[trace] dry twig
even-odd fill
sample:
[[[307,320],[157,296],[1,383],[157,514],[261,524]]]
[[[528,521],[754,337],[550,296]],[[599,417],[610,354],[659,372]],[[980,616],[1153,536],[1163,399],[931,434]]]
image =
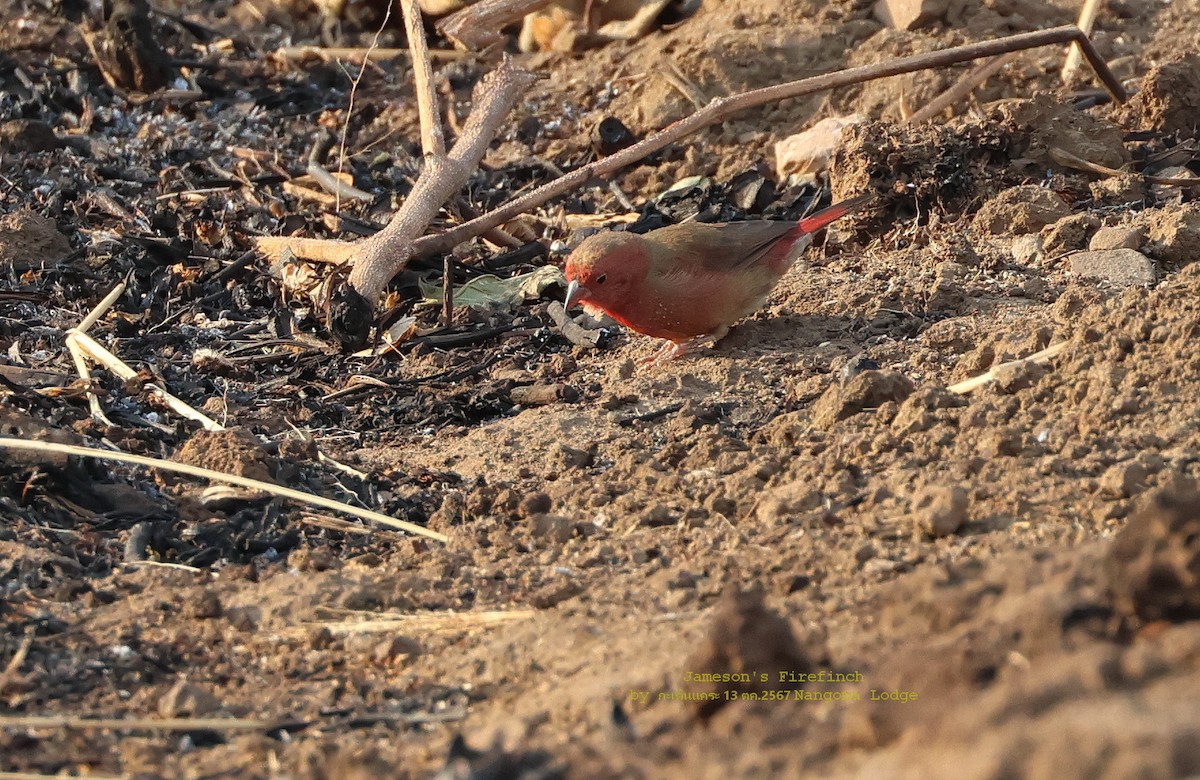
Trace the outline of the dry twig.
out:
[[[1016,58],[1017,52],[1012,52],[992,59],[971,70],[958,81],[923,107],[906,118],[905,123],[916,124],[930,119],[969,95],[986,80]]]

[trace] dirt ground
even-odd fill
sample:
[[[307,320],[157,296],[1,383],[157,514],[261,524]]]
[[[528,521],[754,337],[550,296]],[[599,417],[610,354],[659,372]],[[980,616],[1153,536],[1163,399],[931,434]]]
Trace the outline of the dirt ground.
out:
[[[276,50],[294,43],[368,45],[375,31],[359,3],[333,28],[307,9],[251,0],[171,5],[151,17],[153,35],[174,61],[166,88],[148,97],[108,87],[85,41],[99,8],[34,1],[5,3],[0,38],[0,426],[3,436],[87,445],[208,466],[374,509],[447,535],[445,544],[315,509],[145,468],[51,454],[0,450],[0,773],[143,778],[1056,778],[1200,777],[1200,359],[1200,189],[1178,180],[1200,176],[1200,0],[1104,3],[1094,40],[1134,98],[1113,106],[1087,75],[1063,86],[1059,45],[1022,53],[950,112],[915,127],[902,118],[952,85],[971,65],[903,76],[745,112],[620,173],[612,180],[647,221],[797,216],[817,189],[774,178],[774,144],[826,117],[859,112],[867,121],[846,131],[827,174],[834,198],[874,191],[875,207],[835,225],[755,314],[713,347],[650,370],[637,364],[658,345],[614,326],[597,350],[571,345],[546,313],[559,287],[512,309],[458,309],[451,329],[438,328],[439,305],[419,300],[418,277],[440,279],[441,257],[415,263],[391,285],[389,322],[411,314],[417,327],[396,355],[349,356],[322,330],[320,306],[250,246],[256,234],[354,238],[378,228],[411,188],[421,153],[407,60],[366,68],[347,119],[354,65],[284,59]],[[632,42],[515,56],[540,75],[465,190],[433,227],[463,220],[593,158],[592,129],[613,116],[639,137],[722,95],[917,52],[1072,22],[1077,2],[950,2],[939,20],[912,33],[884,29],[865,0],[705,0],[698,11]],[[595,182],[515,224],[555,250],[532,261],[475,241],[457,250],[459,280],[561,262],[580,225],[622,222],[628,210],[607,183]],[[123,279],[129,287],[89,333],[141,373],[128,382],[100,367],[83,381],[66,345],[67,331]],[[329,131],[331,169],[345,128],[347,171],[372,200],[329,204],[295,189],[321,133]],[[438,60],[437,84],[459,124],[487,61]],[[144,389],[153,380],[229,428],[208,434]],[[1004,367],[972,393],[955,384],[1064,341],[1055,358]]]

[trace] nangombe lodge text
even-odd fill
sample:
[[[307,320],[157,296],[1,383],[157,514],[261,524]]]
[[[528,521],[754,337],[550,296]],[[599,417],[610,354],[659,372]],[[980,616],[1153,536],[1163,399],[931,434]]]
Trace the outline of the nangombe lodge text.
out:
[[[914,691],[901,691],[872,689],[866,694],[859,691],[847,690],[814,690],[800,689],[753,691],[741,691],[730,689],[722,691],[659,691],[655,697],[658,701],[860,701],[866,698],[873,701],[888,701],[907,703],[917,700],[918,694]],[[651,691],[630,691],[630,695],[633,702],[647,703],[650,699]]]
[[[776,671],[774,682],[788,684],[811,683],[847,683],[862,682],[864,678],[861,672],[838,673],[822,670],[818,672],[808,673],[789,671]],[[761,683],[772,682],[771,675],[763,672],[707,673],[688,672],[683,676],[686,682],[746,683],[757,682]]]

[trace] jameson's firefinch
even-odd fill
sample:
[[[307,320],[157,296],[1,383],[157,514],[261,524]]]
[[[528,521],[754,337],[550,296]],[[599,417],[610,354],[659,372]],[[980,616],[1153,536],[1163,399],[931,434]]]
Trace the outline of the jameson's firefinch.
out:
[[[720,340],[734,323],[760,308],[780,279],[810,244],[813,233],[868,202],[872,196],[859,196],[829,207],[796,223],[762,220],[727,223],[683,223],[640,234],[618,231],[601,232],[584,240],[568,258],[565,271],[568,282],[566,307],[577,301],[587,309],[602,311],[634,331],[669,341],[651,361],[674,358],[703,342]]]

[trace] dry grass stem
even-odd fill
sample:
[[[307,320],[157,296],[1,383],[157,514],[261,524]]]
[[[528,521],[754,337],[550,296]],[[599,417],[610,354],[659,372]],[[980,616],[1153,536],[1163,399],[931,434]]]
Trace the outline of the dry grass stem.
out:
[[[144,466],[261,491],[283,498],[344,513],[388,527],[397,529],[445,543],[449,541],[446,536],[410,522],[396,519],[376,512],[278,485],[181,463],[120,452],[42,441],[32,441],[3,437],[0,441],[0,449],[10,449],[67,454],[101,460],[108,460]]]
[[[984,374],[947,387],[950,391],[959,394],[966,394],[989,384],[1003,371],[1025,364],[1044,364],[1063,352],[1071,345],[1072,341],[1062,341],[1027,357],[996,365]]]
[[[1096,18],[1102,6],[1102,0],[1084,0],[1078,20],[1077,25],[1084,35],[1090,36],[1093,30]],[[1081,64],[1083,53],[1078,43],[1072,43],[1068,50],[1065,62],[1061,72],[1061,77],[1064,83],[1069,83]]]
[[[966,74],[957,82],[926,105],[906,118],[905,122],[909,124],[918,123],[929,120],[968,96],[985,81],[1016,58],[1017,52],[1010,53],[996,57],[976,67]]]

